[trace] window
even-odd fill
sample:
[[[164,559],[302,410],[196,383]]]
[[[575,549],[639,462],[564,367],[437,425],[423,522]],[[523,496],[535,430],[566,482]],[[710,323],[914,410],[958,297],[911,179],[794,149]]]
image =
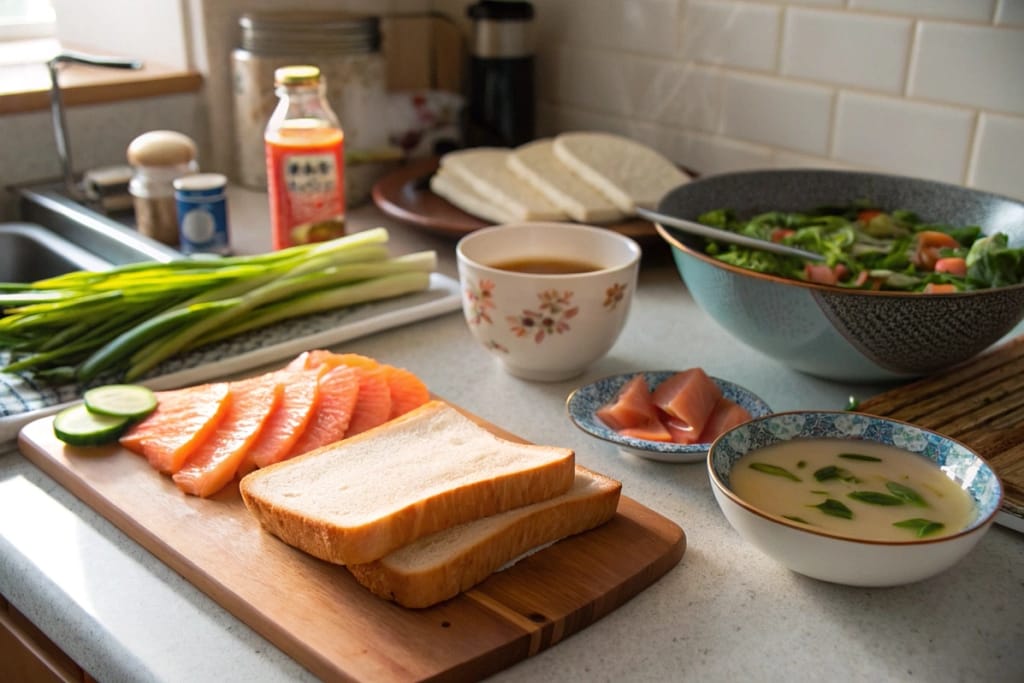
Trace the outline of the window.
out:
[[[53,9],[49,0],[0,0],[0,41],[7,40],[18,40],[53,36],[55,32],[55,18]]]

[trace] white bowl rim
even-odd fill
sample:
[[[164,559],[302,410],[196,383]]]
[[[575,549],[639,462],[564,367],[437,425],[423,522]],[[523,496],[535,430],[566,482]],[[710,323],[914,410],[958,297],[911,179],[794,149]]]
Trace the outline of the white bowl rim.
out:
[[[493,225],[476,230],[460,238],[455,247],[457,259],[485,272],[498,273],[504,276],[514,278],[564,281],[576,278],[585,278],[632,269],[640,260],[643,253],[640,245],[630,237],[606,228],[584,224],[558,222],[526,221],[522,222]],[[497,231],[528,230],[541,229],[561,230],[578,233],[582,236],[601,235],[619,243],[630,251],[629,260],[620,264],[581,273],[550,273],[546,274],[524,273],[496,268],[465,255],[464,247],[468,242]]]
[[[903,420],[854,411],[828,410],[793,410],[774,413],[753,419],[723,433],[710,445],[706,461],[709,477],[713,486],[734,503],[746,511],[766,520],[800,532],[844,542],[861,545],[902,547],[927,545],[944,543],[967,536],[985,528],[991,524],[1000,510],[1005,491],[1000,478],[996,473],[995,480],[999,487],[999,499],[989,515],[973,522],[966,528],[956,533],[932,538],[891,541],[862,539],[810,528],[764,511],[752,505],[734,493],[720,478],[712,465],[714,451],[719,442],[735,430],[747,428],[754,423],[792,415],[842,415],[859,414],[874,420],[903,425],[928,433],[961,446],[975,457],[987,468],[995,474],[995,470],[988,461],[975,450],[958,440],[935,431]]]

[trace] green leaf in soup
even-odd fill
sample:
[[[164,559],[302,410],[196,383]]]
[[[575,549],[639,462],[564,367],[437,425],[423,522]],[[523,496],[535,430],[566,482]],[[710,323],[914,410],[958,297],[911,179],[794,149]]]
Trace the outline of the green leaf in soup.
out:
[[[830,465],[820,468],[814,472],[815,479],[819,482],[823,482],[836,479],[853,483],[857,483],[861,481],[848,470],[834,465]]]
[[[895,482],[890,481],[886,483],[886,487],[890,492],[894,496],[909,504],[921,507],[928,507],[928,504],[922,496],[914,489],[905,485]]]
[[[849,497],[860,502],[874,505],[887,506],[894,506],[901,505],[905,502],[900,498],[893,495],[872,491],[855,491],[848,494]]]
[[[767,463],[754,462],[749,466],[756,471],[773,476],[777,476],[788,479],[792,481],[799,482],[802,480],[785,468]]]
[[[939,532],[944,528],[944,524],[934,521],[922,518],[912,518],[893,523],[893,526],[908,529],[915,532],[915,535],[920,538]]]
[[[874,456],[866,455],[858,453],[846,452],[848,453],[840,453],[838,457],[845,459],[869,462],[882,462],[881,458]]]
[[[808,506],[819,509],[824,514],[845,519],[853,519],[853,514],[852,510],[840,501],[830,498],[817,505]]]

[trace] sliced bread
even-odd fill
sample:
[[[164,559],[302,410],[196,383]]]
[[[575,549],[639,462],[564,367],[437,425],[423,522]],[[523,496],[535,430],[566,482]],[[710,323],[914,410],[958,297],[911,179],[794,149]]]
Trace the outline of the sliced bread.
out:
[[[427,607],[452,597],[474,586],[511,561],[538,547],[593,528],[607,522],[615,514],[620,496],[621,483],[577,465],[574,485],[568,492],[551,499],[461,525],[426,536],[374,562],[347,566],[355,578],[372,592],[406,607],[418,608]]]
[[[589,183],[585,182],[554,154],[552,139],[546,138],[521,145],[513,150],[508,160],[509,168],[518,176],[533,186],[574,220],[586,223],[608,223],[623,218],[624,214],[613,202]]]
[[[390,422],[334,444],[248,474],[239,483],[244,503],[265,529],[287,543],[321,559],[338,564],[355,564],[373,561],[418,538],[452,526],[560,495],[573,485],[575,455],[571,449],[519,443],[502,439],[444,402],[431,401]]]
[[[467,213],[495,224],[514,222],[517,217],[499,205],[492,202],[478,193],[467,183],[450,171],[440,168],[431,176],[430,187],[433,192]]]
[[[451,172],[481,195],[513,216],[517,221],[567,220],[567,214],[531,185],[516,176],[508,166],[511,150],[506,148],[478,147],[451,152],[441,157],[440,166],[443,171]]]
[[[606,196],[623,212],[631,215],[637,206],[653,209],[668,191],[688,181],[690,177],[668,159],[650,147],[622,136],[598,132],[574,132],[561,134],[554,139],[553,150],[556,156],[571,169]]]

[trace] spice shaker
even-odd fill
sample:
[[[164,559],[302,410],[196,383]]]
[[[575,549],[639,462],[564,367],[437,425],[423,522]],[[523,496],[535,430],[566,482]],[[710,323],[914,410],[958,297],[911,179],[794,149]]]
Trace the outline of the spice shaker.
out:
[[[175,179],[197,172],[198,166],[196,160],[196,146],[193,140],[182,133],[166,130],[158,130],[145,133],[134,139],[128,147],[127,158],[133,169],[133,175],[129,183],[129,191],[133,198],[137,228],[140,233],[168,245],[177,247],[179,243],[179,230],[173,183]]]
[[[533,7],[530,2],[489,0],[481,0],[467,8],[467,14],[473,21],[473,37],[469,62],[469,76],[465,128],[465,138],[468,146],[490,146],[515,147],[533,139],[535,123],[533,33],[532,29]]]

